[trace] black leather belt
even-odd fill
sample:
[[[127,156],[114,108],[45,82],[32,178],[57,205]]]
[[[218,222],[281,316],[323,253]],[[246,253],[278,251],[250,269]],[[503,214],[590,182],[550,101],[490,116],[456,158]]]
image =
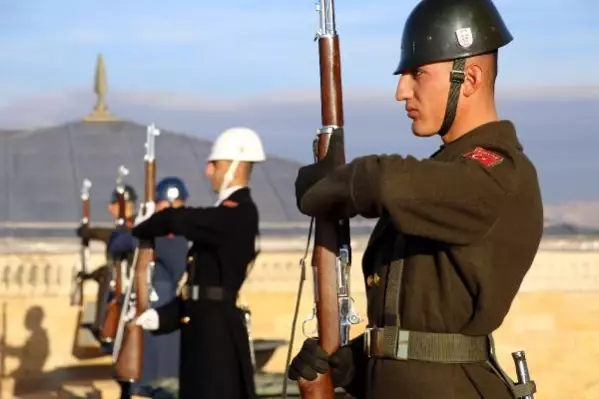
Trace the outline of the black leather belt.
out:
[[[223,288],[224,287],[213,286],[186,285],[182,288],[181,295],[182,299],[186,301],[192,301],[207,300],[219,302],[235,302],[237,299]]]

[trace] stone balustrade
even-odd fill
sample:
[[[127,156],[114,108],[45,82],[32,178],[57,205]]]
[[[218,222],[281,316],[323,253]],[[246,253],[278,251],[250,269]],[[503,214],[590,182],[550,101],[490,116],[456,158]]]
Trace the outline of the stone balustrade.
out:
[[[544,240],[530,271],[527,275],[505,321],[496,333],[497,348],[500,360],[510,374],[514,375],[510,351],[526,349],[533,376],[539,386],[538,398],[576,397],[581,399],[598,397],[599,379],[593,371],[599,361],[599,252],[593,244],[579,240]],[[5,374],[17,373],[16,381],[4,386],[19,386],[24,378],[29,385],[53,385],[47,379],[64,378],[75,365],[80,368],[109,367],[110,360],[106,357],[83,358],[75,353],[72,343],[76,340],[79,309],[68,305],[72,274],[79,269],[78,242],[50,241],[37,242],[12,239],[0,243],[0,302],[6,305],[6,325],[1,325],[8,346],[14,348],[30,347],[14,356],[7,353]],[[242,299],[252,307],[254,335],[260,338],[289,339],[300,274],[299,260],[303,256],[305,237],[263,239],[261,253],[242,291]],[[360,263],[367,237],[355,237],[352,285],[357,310],[364,317],[366,308]],[[301,296],[300,312],[293,349],[298,350],[304,338],[300,330],[303,320],[312,310],[312,277],[308,255],[308,267],[304,290]],[[287,347],[282,347],[265,368],[270,371],[283,371]],[[91,253],[92,269],[105,263],[103,245],[93,245]],[[85,285],[86,300],[89,304],[95,300],[97,284],[90,282]],[[36,332],[47,338],[48,348],[27,342]],[[36,328],[28,318],[34,308],[43,315]],[[352,329],[352,335],[358,335],[365,325],[364,321]]]

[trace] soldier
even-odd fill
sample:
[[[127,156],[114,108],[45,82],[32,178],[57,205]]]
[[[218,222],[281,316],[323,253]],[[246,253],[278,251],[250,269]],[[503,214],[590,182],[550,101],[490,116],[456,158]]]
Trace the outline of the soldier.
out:
[[[505,399],[530,395],[533,389],[522,393],[503,373],[495,358],[491,335],[502,323],[538,249],[543,229],[543,211],[536,169],[524,153],[511,121],[499,120],[494,99],[498,49],[513,40],[491,0],[422,0],[408,17],[403,33],[401,58],[395,74],[401,74],[395,99],[405,102],[413,133],[420,137],[440,136],[443,143],[430,159],[418,160],[411,156],[387,155],[361,157],[339,167],[340,137],[333,133],[327,157],[320,162],[301,168],[295,183],[298,208],[306,215],[324,218],[351,217],[355,215],[379,219],[363,257],[369,323],[366,331],[330,356],[321,349],[316,339],[308,339],[292,362],[289,372],[290,378],[311,380],[330,369],[334,383],[358,398],[380,398],[389,397],[439,399]]]
[[[107,246],[111,239],[115,230],[114,228],[91,227],[84,225],[76,229],[78,237],[85,236],[91,240],[103,241]],[[126,213],[125,225],[130,229],[133,227],[136,214],[136,208],[137,194],[133,187],[129,185],[125,185],[124,189]],[[110,201],[107,206],[108,213],[116,220],[118,219],[118,193],[116,189],[112,192]]]
[[[151,332],[144,332],[144,345],[142,380],[131,389],[139,396],[154,397],[158,388],[155,383],[160,379],[171,378],[177,378],[179,374],[179,359],[180,331],[177,330],[163,334],[155,334]],[[166,304],[173,300],[176,296],[178,284],[185,272],[188,247],[188,240],[182,236],[167,235],[169,236],[155,238],[155,264],[152,277],[153,294],[150,298],[150,304],[152,308],[157,308]],[[176,177],[166,177],[159,182],[156,187],[156,210],[161,211],[168,208],[179,208],[184,206],[189,194],[186,186],[182,180]]]
[[[169,208],[162,210],[134,228],[133,234],[140,239],[149,240],[170,234],[181,235],[194,243],[189,253],[186,285],[179,296],[165,305],[145,311],[135,321],[145,329],[166,332],[181,328],[181,339],[179,383],[179,399],[237,399],[256,398],[247,330],[244,325],[243,314],[236,306],[236,300],[249,268],[257,255],[255,243],[259,233],[259,214],[248,187],[253,164],[266,160],[260,139],[254,131],[246,128],[232,128],[223,132],[215,142],[206,166],[205,173],[219,197],[214,206],[194,208],[189,207]]]
[[[113,267],[113,259],[121,253],[126,253],[131,263],[134,250],[136,245],[129,231],[133,228],[136,215],[136,208],[137,194],[132,186],[125,185],[124,189],[125,203],[125,230],[119,231],[114,228],[90,227],[84,225],[76,230],[79,237],[86,237],[90,240],[103,241],[106,245],[106,255],[107,263],[90,273],[85,274],[80,272],[78,276],[84,280],[93,279],[99,284],[96,305],[96,320],[91,330],[99,341],[100,329],[104,321],[106,306],[110,299],[110,283],[112,279]],[[118,193],[115,188],[112,193],[107,209],[114,219],[118,219],[119,212],[118,205]],[[102,343],[104,351],[110,352],[111,348],[111,344]]]

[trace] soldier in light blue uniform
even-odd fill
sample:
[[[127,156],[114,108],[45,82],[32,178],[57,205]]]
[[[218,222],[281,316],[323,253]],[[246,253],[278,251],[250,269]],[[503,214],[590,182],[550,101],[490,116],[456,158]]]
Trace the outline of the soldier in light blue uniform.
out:
[[[138,396],[152,397],[167,397],[161,395],[159,387],[152,386],[152,382],[164,378],[178,378],[179,372],[179,355],[180,333],[178,329],[172,332],[161,334],[145,331],[142,378],[133,390]],[[150,297],[150,307],[155,308],[170,302],[176,296],[178,283],[186,270],[186,258],[188,250],[188,240],[181,236],[166,236],[155,238],[155,265],[152,277],[153,292]],[[176,208],[184,206],[188,196],[188,191],[183,181],[176,177],[166,177],[157,184],[156,191],[156,212],[171,207]]]

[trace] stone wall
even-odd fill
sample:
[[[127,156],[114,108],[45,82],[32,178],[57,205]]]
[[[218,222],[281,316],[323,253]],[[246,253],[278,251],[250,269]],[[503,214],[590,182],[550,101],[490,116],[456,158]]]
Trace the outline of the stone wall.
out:
[[[522,349],[526,350],[531,372],[539,387],[537,398],[599,398],[599,378],[594,370],[599,364],[599,251],[541,249],[531,270],[527,276],[507,318],[495,336],[500,360],[510,374],[514,374],[510,352]],[[70,247],[61,252],[41,250],[36,252],[18,251],[0,254],[0,301],[3,305],[2,332],[6,337],[4,375],[15,377],[4,381],[3,391],[26,391],[23,385],[47,389],[74,374],[101,372],[108,376],[110,372],[109,357],[83,356],[73,348],[80,313],[77,308],[69,306],[70,279],[78,264],[78,254]],[[253,314],[253,330],[256,338],[289,339],[300,273],[299,260],[302,255],[300,242],[293,249],[271,246],[262,252],[242,293],[242,300],[251,306]],[[302,322],[312,311],[312,275],[308,266],[293,347],[295,352],[303,342]],[[359,266],[363,245],[355,245],[353,280],[356,307],[361,316],[365,316],[364,290]],[[283,371],[287,348],[281,348],[265,368],[270,371]],[[96,284],[91,282],[86,285],[86,301],[95,301]],[[104,263],[101,249],[95,249],[91,257],[95,268]],[[359,334],[363,325],[353,327],[353,335]]]

